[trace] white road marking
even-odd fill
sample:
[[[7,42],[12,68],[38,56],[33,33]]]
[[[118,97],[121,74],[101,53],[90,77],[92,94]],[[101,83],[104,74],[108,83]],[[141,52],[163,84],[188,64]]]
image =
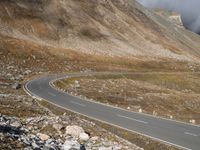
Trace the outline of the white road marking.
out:
[[[125,116],[118,114],[116,115],[119,117],[124,118],[134,121],[145,124],[148,124],[148,122],[136,119]]]
[[[56,95],[50,92],[48,92],[48,94],[55,97]]]
[[[193,133],[188,132],[184,132],[184,134],[189,135],[196,137],[197,137],[199,136]]]
[[[72,101],[69,102],[83,107],[86,107],[86,105],[84,105],[84,104]]]

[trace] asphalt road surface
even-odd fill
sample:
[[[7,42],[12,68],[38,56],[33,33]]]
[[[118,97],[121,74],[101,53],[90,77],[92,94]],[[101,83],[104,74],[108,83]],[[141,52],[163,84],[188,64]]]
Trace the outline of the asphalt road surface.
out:
[[[71,77],[87,75],[90,73],[83,74],[52,75],[46,76],[28,82],[25,86],[26,91],[31,95],[39,99],[44,99],[56,105],[81,114],[100,121],[105,122],[118,127],[144,135],[159,141],[179,147],[185,149],[200,150],[200,126],[164,119],[141,113],[127,111],[122,109],[95,102],[85,100],[75,97],[69,95],[56,89],[51,86],[51,82],[57,79],[65,77]]]

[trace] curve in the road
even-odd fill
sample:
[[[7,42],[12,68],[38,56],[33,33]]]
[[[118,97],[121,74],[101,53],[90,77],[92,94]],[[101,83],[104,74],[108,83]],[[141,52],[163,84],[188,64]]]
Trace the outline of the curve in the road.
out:
[[[42,77],[38,79],[35,79],[26,83],[24,87],[28,94],[38,99],[43,99],[49,102],[58,106],[66,109],[103,122],[128,130],[132,132],[138,133],[162,142],[179,147],[180,148],[190,150],[200,150],[200,126],[174,121],[140,113],[128,111],[123,109],[99,103],[81,99],[70,95],[57,89],[52,87],[50,83],[55,80],[67,77],[77,77],[91,75],[100,74],[102,73],[83,73],[79,74],[73,73],[72,74],[62,75],[51,75]]]

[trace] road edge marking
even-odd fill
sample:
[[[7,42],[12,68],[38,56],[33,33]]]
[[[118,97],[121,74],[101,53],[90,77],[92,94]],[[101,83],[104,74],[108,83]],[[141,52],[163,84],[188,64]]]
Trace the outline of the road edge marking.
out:
[[[141,120],[140,120],[126,116],[125,116],[118,114],[117,115],[118,117],[127,119],[133,121],[140,123],[147,124],[148,124],[148,122]]]

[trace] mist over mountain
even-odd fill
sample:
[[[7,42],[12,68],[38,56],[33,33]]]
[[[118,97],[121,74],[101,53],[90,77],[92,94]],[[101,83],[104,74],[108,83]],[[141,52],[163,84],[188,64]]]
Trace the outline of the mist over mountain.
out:
[[[146,7],[151,8],[161,8],[178,12],[181,14],[182,21],[184,26],[188,29],[199,34],[200,34],[200,11],[199,7],[200,5],[200,1],[198,0],[172,0],[174,1],[168,0],[138,0],[138,2],[139,2]]]

